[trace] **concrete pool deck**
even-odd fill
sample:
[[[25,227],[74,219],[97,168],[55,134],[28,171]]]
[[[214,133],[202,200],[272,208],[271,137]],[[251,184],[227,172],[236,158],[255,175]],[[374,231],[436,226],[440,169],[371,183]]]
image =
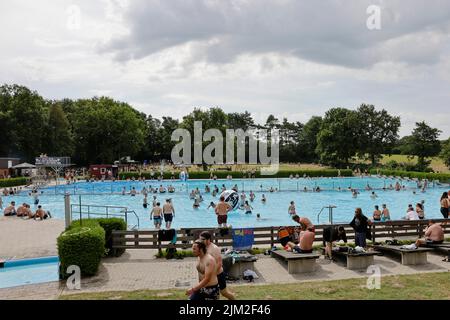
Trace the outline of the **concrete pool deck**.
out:
[[[82,279],[81,290],[71,290],[67,289],[65,282],[54,282],[10,288],[0,289],[0,299],[56,299],[62,295],[84,292],[119,291],[127,291],[147,289],[165,290],[176,288],[185,289],[198,282],[196,268],[196,258],[186,258],[182,260],[173,260],[159,259],[155,258],[156,250],[140,250],[127,250],[120,258],[107,258],[103,259],[98,275],[93,277]],[[0,258],[14,259],[53,255],[57,255],[56,240],[57,236],[64,230],[64,221],[55,219],[41,221],[25,220],[14,217],[0,217]],[[321,257],[318,261],[318,267],[315,273],[301,274],[288,274],[287,266],[276,259],[263,255],[258,255],[258,259],[255,263],[255,270],[261,278],[254,281],[252,285],[284,283],[301,283],[307,281],[314,281],[333,280],[369,277],[365,270],[347,270],[343,262],[331,262]],[[397,260],[384,256],[375,256],[374,263],[380,267],[381,275],[416,274],[431,272],[450,272],[450,263],[443,261],[443,256],[434,254],[428,254],[429,264],[414,266],[404,266]],[[230,286],[248,283],[245,280],[229,283]]]
[[[30,219],[24,219],[17,217],[2,217],[0,219],[0,259],[16,259],[46,256],[57,255],[56,239],[64,229],[64,220],[58,219],[49,219],[41,221]]]

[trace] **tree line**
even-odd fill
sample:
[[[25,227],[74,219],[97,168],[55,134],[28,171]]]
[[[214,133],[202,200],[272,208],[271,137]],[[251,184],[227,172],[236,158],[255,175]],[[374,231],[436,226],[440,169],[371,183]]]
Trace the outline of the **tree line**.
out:
[[[331,108],[322,116],[313,116],[307,123],[291,122],[286,118],[280,119],[271,114],[263,124],[256,123],[248,111],[228,113],[217,107],[204,110],[197,108],[179,120],[166,115],[160,119],[138,111],[127,103],[118,101],[108,97],[97,97],[74,100],[69,99],[55,100],[45,99],[36,92],[18,84],[0,86],[0,157],[17,156],[26,161],[33,162],[34,158],[42,153],[52,156],[70,156],[73,162],[79,165],[110,163],[123,157],[130,156],[139,161],[145,160],[155,162],[163,159],[170,160],[172,148],[177,142],[171,141],[172,132],[178,128],[185,128],[192,133],[194,121],[202,121],[203,129],[216,128],[223,132],[227,129],[276,129],[280,130],[280,146],[279,153],[281,162],[310,162],[327,164],[339,167],[348,165],[355,158],[369,160],[375,166],[383,154],[401,153],[418,156],[418,166],[425,168],[429,163],[426,158],[440,154],[449,166],[450,144],[449,139],[443,142],[439,141],[440,130],[429,126],[424,122],[417,123],[411,135],[399,139],[400,117],[391,115],[385,109],[377,110],[373,105],[363,104],[355,110],[343,108]]]

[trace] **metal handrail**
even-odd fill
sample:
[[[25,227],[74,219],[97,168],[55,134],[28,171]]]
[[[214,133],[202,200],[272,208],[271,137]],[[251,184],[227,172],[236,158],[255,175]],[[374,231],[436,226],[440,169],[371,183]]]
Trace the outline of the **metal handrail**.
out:
[[[329,221],[332,225],[333,223],[333,216],[332,212],[333,208],[335,208],[337,207],[333,205],[330,205],[326,206],[322,207],[322,208],[318,214],[317,219],[317,223],[320,223],[320,216],[322,212],[325,208],[328,208],[329,210]]]
[[[134,210],[130,210],[126,207],[116,206],[92,205],[75,204],[71,204],[71,216],[73,216],[73,213],[78,213],[81,220],[83,214],[87,214],[89,219],[91,215],[98,216],[106,216],[106,218],[111,217],[123,217],[128,227],[128,214],[133,213],[137,221],[137,225],[133,226],[134,230],[137,226],[138,230],[140,226],[140,220],[138,216]],[[91,208],[103,208],[105,212],[96,212],[91,211]],[[119,213],[110,213],[111,209],[120,209]]]

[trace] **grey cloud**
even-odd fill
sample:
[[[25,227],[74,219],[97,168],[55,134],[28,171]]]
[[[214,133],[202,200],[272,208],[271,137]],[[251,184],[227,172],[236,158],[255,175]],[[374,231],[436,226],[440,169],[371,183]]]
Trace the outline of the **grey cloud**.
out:
[[[101,48],[101,52],[112,52],[117,60],[124,61],[143,58],[166,49],[189,43],[195,47],[191,61],[207,61],[211,63],[229,63],[242,54],[255,54],[275,52],[286,56],[290,55],[315,62],[359,68],[368,67],[378,62],[387,60],[431,64],[437,61],[436,52],[445,45],[446,41],[435,43],[430,47],[421,33],[426,32],[445,40],[450,24],[450,1],[399,0],[385,1],[356,0],[350,1],[330,0],[326,1],[266,0],[237,0],[233,1],[195,0],[147,1],[133,0],[124,16],[130,30],[129,35],[113,39]],[[371,31],[366,28],[367,7],[373,3],[382,6],[382,30]],[[425,45],[405,47],[401,44],[412,45],[415,41],[424,41]],[[400,41],[409,35],[409,41]]]

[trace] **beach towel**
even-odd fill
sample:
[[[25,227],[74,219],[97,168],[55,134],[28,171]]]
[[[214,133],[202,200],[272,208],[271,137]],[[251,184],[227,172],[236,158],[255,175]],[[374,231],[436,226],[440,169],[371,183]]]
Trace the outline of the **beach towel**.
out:
[[[251,249],[254,242],[254,230],[251,228],[246,228],[242,229],[233,229],[232,232],[233,245],[233,249],[238,251],[243,250],[249,250]]]

